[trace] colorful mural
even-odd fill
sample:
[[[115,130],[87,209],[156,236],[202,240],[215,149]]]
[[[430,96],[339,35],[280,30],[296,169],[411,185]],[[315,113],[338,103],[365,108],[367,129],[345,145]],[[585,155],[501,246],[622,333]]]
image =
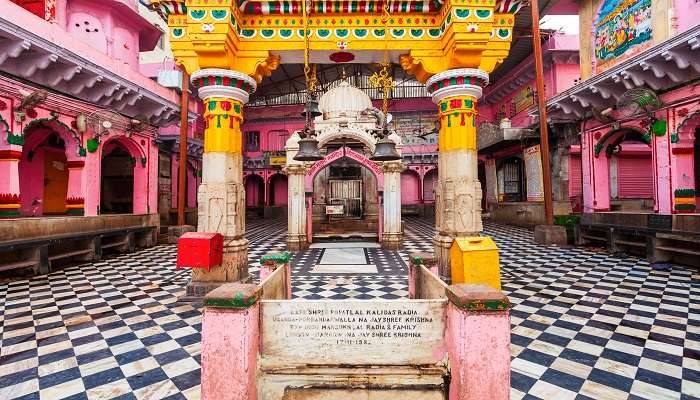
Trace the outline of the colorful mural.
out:
[[[616,62],[635,54],[651,45],[652,31],[652,15],[651,0],[606,0],[600,10],[595,25],[595,51],[597,62],[596,71],[600,72],[610,66],[612,59]]]

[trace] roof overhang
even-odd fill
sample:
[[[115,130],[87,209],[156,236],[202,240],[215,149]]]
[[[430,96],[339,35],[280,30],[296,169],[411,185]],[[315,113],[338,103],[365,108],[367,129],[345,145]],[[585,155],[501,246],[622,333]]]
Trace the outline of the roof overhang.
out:
[[[179,153],[179,148],[180,139],[179,135],[162,135],[156,140],[160,148],[171,153]],[[191,137],[187,137],[187,152],[188,156],[198,159],[202,159],[204,148],[203,140]]]
[[[489,152],[495,150],[501,149],[505,146],[515,143],[520,143],[524,140],[538,137],[538,133],[531,129],[521,128],[499,128],[494,125],[489,129],[479,128],[477,136],[477,148],[479,152],[485,151]]]
[[[666,91],[683,83],[700,78],[700,24],[664,42],[654,46],[629,59],[622,62],[601,73],[590,78],[548,100],[547,107],[550,121],[573,121],[585,118],[591,107],[606,108],[615,105],[620,96],[628,90],[637,87],[647,87],[658,92]],[[530,116],[537,117],[535,108],[530,111]]]

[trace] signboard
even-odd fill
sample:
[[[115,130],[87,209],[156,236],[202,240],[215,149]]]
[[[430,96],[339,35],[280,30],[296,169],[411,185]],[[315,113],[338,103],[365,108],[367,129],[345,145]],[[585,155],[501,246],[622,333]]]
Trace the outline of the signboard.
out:
[[[513,116],[525,110],[534,105],[535,101],[534,91],[531,85],[527,85],[516,93],[512,100],[512,111],[511,115]]]
[[[286,156],[276,156],[272,157],[272,155],[269,159],[268,164],[271,165],[285,165],[287,160]]]
[[[540,149],[540,144],[524,149],[524,161],[527,184],[527,201],[544,201],[543,177],[542,172],[542,163]]]
[[[426,134],[432,131],[436,128],[435,114],[413,114],[404,113],[400,114],[395,114],[392,124],[396,132],[402,139],[403,145],[424,145],[437,142],[434,134],[430,134],[423,137],[416,136],[420,133]]]
[[[344,205],[333,205],[329,206],[326,206],[326,214],[329,215],[344,215]]]
[[[315,365],[347,364],[354,365],[380,365],[435,364],[442,360],[445,348],[444,338],[445,322],[444,310],[445,300],[422,300],[372,301],[353,300],[337,301],[281,300],[283,301],[262,301],[262,319],[261,332],[262,336],[261,355],[266,365],[278,365],[286,367],[294,364]]]
[[[652,0],[605,0],[599,12],[595,24],[595,38],[596,72],[601,72],[611,66],[638,53],[652,45]]]

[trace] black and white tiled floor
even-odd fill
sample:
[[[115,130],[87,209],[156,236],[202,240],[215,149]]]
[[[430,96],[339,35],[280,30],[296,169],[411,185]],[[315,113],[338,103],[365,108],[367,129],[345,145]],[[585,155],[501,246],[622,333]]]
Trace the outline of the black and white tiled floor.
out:
[[[697,270],[676,266],[666,271],[652,270],[647,262],[632,257],[621,259],[593,249],[547,247],[533,244],[531,232],[523,229],[486,223],[486,234],[493,236],[500,248],[504,290],[516,305],[512,312],[512,399],[650,399],[700,399],[700,275]],[[176,303],[176,294],[181,291],[186,279],[174,278],[175,247],[160,246],[128,255],[114,256],[97,263],[70,267],[49,275],[0,284],[0,399],[199,399],[200,310]],[[378,266],[378,274],[313,274],[310,270],[321,257],[322,248],[294,255],[294,296],[306,298],[396,298],[405,296],[406,257],[410,252],[432,250],[433,222],[423,218],[406,218],[405,249],[399,253],[367,248],[368,261]],[[267,251],[284,249],[284,220],[248,221],[249,257],[254,262]],[[251,262],[251,273],[256,276],[257,270]]]

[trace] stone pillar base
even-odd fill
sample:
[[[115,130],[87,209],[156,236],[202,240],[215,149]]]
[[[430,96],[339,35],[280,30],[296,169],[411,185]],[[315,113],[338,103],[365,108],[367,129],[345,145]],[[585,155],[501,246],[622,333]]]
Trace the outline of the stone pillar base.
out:
[[[435,256],[438,261],[438,268],[441,276],[451,277],[451,273],[450,252],[451,246],[454,239],[452,237],[438,233],[433,239],[434,250]]]
[[[399,233],[388,233],[384,232],[382,236],[382,242],[381,244],[382,248],[390,250],[399,250],[403,248],[403,234]]]
[[[297,251],[303,251],[309,247],[308,241],[307,243],[306,235],[299,235],[294,237],[290,235],[287,240],[286,245],[287,243],[287,250],[296,252]]]
[[[231,240],[224,237],[223,261],[221,266],[212,267],[209,271],[198,269],[192,270],[192,282],[234,282],[244,280],[248,278],[248,259],[247,255],[248,239],[242,238]]]
[[[553,244],[561,246],[567,245],[567,235],[566,228],[562,226],[552,225],[539,225],[535,227],[534,234],[534,239],[536,243],[541,244],[548,245]]]

